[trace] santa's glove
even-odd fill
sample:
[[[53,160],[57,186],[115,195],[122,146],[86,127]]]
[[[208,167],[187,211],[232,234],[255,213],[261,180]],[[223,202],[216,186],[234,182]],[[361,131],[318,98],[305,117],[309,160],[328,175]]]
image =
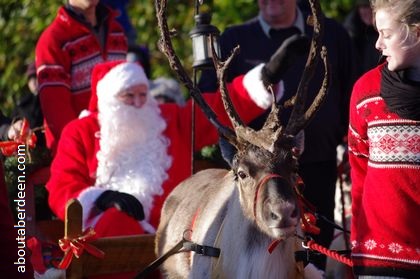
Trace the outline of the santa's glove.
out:
[[[101,194],[95,201],[95,205],[99,210],[104,211],[109,208],[114,207],[126,213],[130,216],[140,221],[145,218],[142,204],[138,200],[138,199],[133,196],[129,194],[111,190],[107,190]]]
[[[266,86],[273,84],[277,84],[282,78],[285,72],[286,72],[299,56],[306,55],[308,54],[310,45],[310,40],[305,35],[301,34],[295,34],[284,41],[274,54],[273,54],[268,62],[262,67],[261,77],[264,84]]]

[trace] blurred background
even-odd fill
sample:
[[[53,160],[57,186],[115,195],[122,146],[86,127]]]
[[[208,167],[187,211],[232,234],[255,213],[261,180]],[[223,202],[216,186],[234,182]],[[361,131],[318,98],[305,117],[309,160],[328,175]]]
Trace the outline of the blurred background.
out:
[[[54,18],[58,9],[66,1],[48,0],[39,1],[23,0],[18,1],[10,0],[0,0],[0,108],[5,114],[9,114],[27,87],[25,73],[27,66],[34,58],[34,50],[38,37],[44,29]],[[153,0],[128,1],[127,10],[132,24],[136,32],[136,43],[147,47],[150,51],[151,65],[151,78],[162,76],[173,76],[166,59],[157,49],[158,32]],[[173,40],[174,46],[186,68],[192,71],[191,65],[192,61],[191,41],[188,34],[194,25],[194,0],[168,0],[168,21],[169,27],[178,30],[178,36]],[[212,1],[205,1],[199,10],[212,12],[212,24],[219,28],[219,30],[224,30],[226,26],[242,22],[254,16],[257,12],[258,8],[255,0],[216,0]],[[323,11],[327,16],[343,22],[344,18],[355,5],[356,0],[321,0]]]

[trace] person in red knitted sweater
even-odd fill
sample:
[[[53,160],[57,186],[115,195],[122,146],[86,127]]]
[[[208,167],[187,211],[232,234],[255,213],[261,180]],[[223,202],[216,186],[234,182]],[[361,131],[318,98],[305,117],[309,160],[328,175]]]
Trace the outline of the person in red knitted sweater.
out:
[[[126,38],[123,29],[116,20],[116,13],[97,1],[68,0],[66,5],[59,8],[57,16],[41,35],[36,46],[36,64],[40,101],[44,116],[45,132],[47,147],[55,154],[57,144],[64,126],[73,119],[77,118],[80,112],[88,107],[91,92],[90,79],[91,72],[95,64],[105,61],[125,59],[128,47]]]
[[[348,137],[352,184],[352,224],[351,231],[352,257],[354,264],[354,272],[359,278],[385,276],[379,278],[419,278],[420,270],[420,219],[417,215],[420,211],[420,2],[416,0],[397,1],[393,0],[371,0],[379,36],[375,46],[387,61],[365,74],[354,84],[350,107],[350,121]]]

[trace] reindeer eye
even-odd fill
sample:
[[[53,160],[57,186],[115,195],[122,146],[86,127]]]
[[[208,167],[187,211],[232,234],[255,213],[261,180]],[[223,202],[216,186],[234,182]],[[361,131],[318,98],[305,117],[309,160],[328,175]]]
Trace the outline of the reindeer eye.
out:
[[[247,175],[244,171],[240,170],[239,172],[238,170],[238,177],[242,179],[244,179],[248,176]]]

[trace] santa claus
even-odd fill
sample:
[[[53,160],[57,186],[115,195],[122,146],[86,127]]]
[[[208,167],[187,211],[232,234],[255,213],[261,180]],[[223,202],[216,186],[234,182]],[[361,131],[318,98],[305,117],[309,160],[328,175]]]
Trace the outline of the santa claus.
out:
[[[153,232],[159,221],[161,207],[164,200],[173,188],[184,179],[191,175],[191,101],[182,107],[175,104],[159,104],[150,96],[149,82],[141,66],[135,63],[119,61],[101,64],[95,67],[92,76],[92,97],[88,114],[68,124],[63,131],[59,144],[57,154],[51,166],[51,177],[46,186],[49,192],[49,205],[59,218],[64,219],[65,204],[69,199],[76,198],[82,202],[84,227],[93,226],[99,236],[125,235],[147,232]],[[261,80],[262,65],[252,70],[244,76],[237,77],[228,87],[234,106],[244,121],[248,123],[271,105],[272,97],[265,89]],[[207,145],[218,142],[218,133],[200,110],[195,110],[195,140],[194,147],[198,150]],[[202,94],[206,101],[216,113],[223,124],[229,125],[229,121],[224,109],[220,94]]]

